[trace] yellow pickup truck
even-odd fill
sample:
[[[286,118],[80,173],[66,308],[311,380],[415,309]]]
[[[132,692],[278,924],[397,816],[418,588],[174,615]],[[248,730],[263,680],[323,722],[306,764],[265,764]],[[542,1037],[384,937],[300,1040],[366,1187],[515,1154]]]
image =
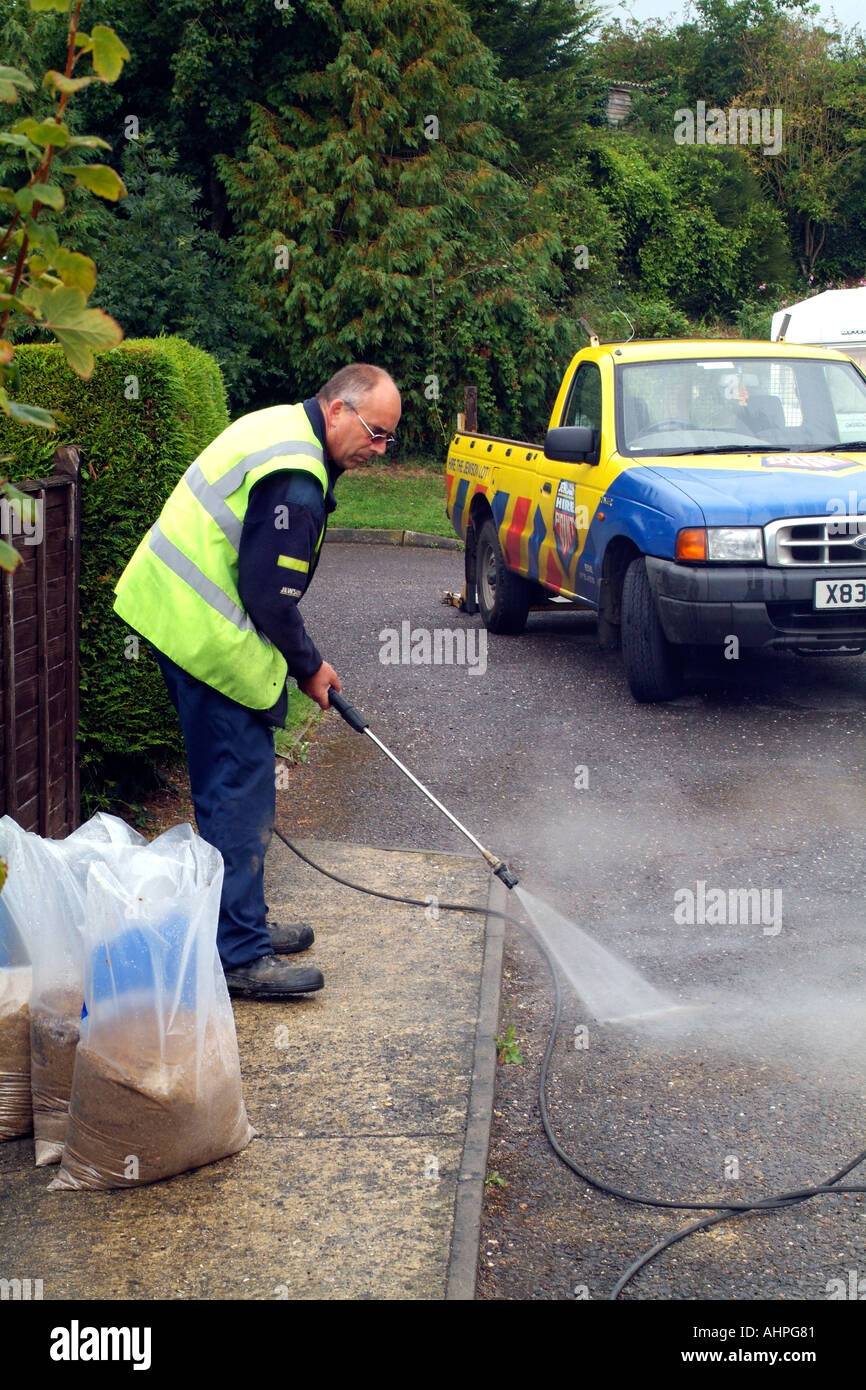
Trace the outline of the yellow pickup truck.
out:
[[[521,633],[531,608],[563,597],[596,611],[601,645],[621,648],[630,689],[637,701],[669,700],[681,689],[683,653],[691,644],[725,649],[768,647],[862,653],[866,648],[866,375],[843,353],[802,346],[731,339],[596,344],[574,355],[558,391],[544,445],[457,430],[450,442],[447,460],[447,512],[457,533],[466,543],[463,606],[495,633]]]

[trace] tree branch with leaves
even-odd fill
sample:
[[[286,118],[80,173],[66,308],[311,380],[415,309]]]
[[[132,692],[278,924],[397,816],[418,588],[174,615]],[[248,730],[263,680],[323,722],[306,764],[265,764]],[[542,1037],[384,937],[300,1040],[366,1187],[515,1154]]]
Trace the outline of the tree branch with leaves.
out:
[[[0,409],[18,424],[55,429],[57,424],[49,410],[11,398],[20,383],[12,340],[25,324],[50,333],[59,343],[72,370],[86,380],[93,374],[96,352],[116,346],[124,335],[118,323],[100,309],[86,307],[97,278],[94,260],[63,244],[59,230],[70,189],[78,186],[113,202],[127,194],[121,178],[108,165],[81,161],[86,152],[111,146],[100,138],[74,133],[65,119],[68,105],[77,93],[94,82],[115,83],[130,53],[112,29],[97,24],[89,34],[80,29],[81,0],[29,0],[32,11],[55,11],[68,15],[65,69],[46,71],[42,83],[56,101],[56,109],[43,118],[27,116],[0,132],[0,142],[14,158],[13,186],[0,186]],[[36,88],[28,75],[15,68],[0,65],[0,101],[13,106]],[[29,506],[29,500],[0,477],[0,492],[17,510]],[[14,547],[0,541],[0,568],[13,570],[21,560]],[[87,60],[92,71],[84,74],[77,70]]]

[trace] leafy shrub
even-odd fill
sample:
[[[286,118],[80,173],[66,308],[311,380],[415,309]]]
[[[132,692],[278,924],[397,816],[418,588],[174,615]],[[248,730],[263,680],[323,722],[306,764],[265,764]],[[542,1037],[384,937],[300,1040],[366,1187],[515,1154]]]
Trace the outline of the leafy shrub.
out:
[[[0,419],[0,453],[16,456],[7,469],[13,481],[48,474],[56,445],[74,444],[82,454],[81,635],[81,701],[82,785],[89,809],[104,803],[122,769],[130,782],[118,790],[128,793],[138,774],[144,774],[155,758],[181,749],[179,729],[157,665],[145,645],[125,640],[132,635],[113,611],[113,587],[141,538],[189,463],[229,423],[220,369],[208,354],[179,338],[132,340],[100,356],[90,381],[83,381],[68,368],[59,346],[26,344],[15,351],[24,393],[55,413],[59,428],[48,444],[45,432]]]

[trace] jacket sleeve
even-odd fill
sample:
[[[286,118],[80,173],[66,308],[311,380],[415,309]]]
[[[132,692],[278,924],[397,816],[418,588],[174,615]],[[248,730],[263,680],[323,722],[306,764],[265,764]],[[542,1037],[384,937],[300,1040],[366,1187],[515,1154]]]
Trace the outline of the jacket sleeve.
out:
[[[314,673],[322,663],[321,655],[306,630],[298,606],[315,563],[315,548],[325,511],[324,497],[314,478],[306,473],[284,473],[270,474],[251,490],[240,543],[238,585],[242,604],[257,627],[282,652],[292,676],[300,682]]]

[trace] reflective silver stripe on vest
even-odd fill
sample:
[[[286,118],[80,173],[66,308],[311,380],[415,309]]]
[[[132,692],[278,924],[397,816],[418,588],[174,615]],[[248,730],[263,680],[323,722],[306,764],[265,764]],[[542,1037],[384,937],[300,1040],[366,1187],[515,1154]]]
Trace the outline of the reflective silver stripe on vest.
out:
[[[256,630],[255,625],[247,613],[229,597],[165,536],[156,522],[151,529],[149,537],[149,547],[162,562],[192,588],[201,599],[241,630]]]
[[[259,465],[281,455],[306,455],[323,464],[323,451],[321,446],[306,440],[281,442],[255,452],[242,459],[225,474],[220,477],[212,484],[220,497],[225,499],[240,487],[246,474]]]
[[[208,482],[198,463],[194,461],[183,476],[183,480],[196,498],[219,527],[235,551],[239,551],[243,524],[221,498],[216,488]]]

